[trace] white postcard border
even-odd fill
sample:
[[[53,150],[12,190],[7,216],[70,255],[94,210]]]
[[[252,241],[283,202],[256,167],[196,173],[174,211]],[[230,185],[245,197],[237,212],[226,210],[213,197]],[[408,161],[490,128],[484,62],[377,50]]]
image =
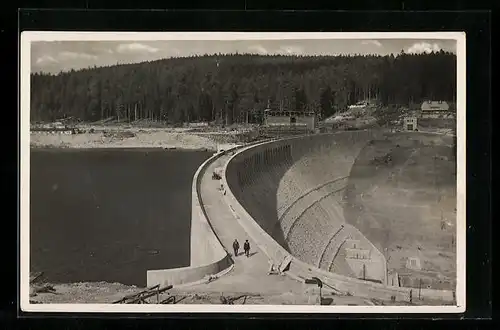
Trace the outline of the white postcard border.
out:
[[[28,31],[21,34],[20,43],[21,54],[20,59],[20,152],[21,156],[20,167],[20,268],[20,307],[23,312],[71,312],[94,313],[108,312],[121,313],[272,313],[460,313],[465,311],[466,293],[466,180],[466,43],[464,32],[303,32],[270,33],[242,32],[68,32]],[[29,294],[30,206],[30,100],[31,42],[38,41],[110,41],[131,40],[136,41],[199,40],[286,40],[321,39],[436,39],[456,40],[457,71],[457,228],[456,246],[457,250],[457,271],[456,306],[319,306],[297,305],[163,305],[149,304],[145,305],[109,304],[29,304]]]

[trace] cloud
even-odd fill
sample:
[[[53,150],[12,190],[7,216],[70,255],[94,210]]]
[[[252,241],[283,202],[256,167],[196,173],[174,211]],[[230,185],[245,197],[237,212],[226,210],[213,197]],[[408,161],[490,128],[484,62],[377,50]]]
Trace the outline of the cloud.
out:
[[[264,47],[262,45],[258,45],[258,44],[256,45],[252,45],[248,47],[248,49],[250,52],[254,52],[258,54],[264,55],[268,54],[268,50]]]
[[[54,63],[58,63],[58,62],[54,57],[47,55],[43,55],[36,60],[36,64],[45,64]]]
[[[63,51],[59,53],[57,57],[62,60],[77,60],[81,59],[86,60],[95,60],[99,58],[97,56],[85,53],[80,53],[67,51]]]
[[[120,53],[155,53],[159,51],[159,49],[146,45],[139,43],[131,43],[127,44],[121,44],[117,46],[116,50]]]
[[[408,54],[409,53],[426,53],[437,52],[441,50],[441,47],[436,43],[430,44],[432,43],[424,42],[419,42],[421,43],[416,43],[407,49]]]
[[[284,45],[285,46],[281,46],[278,50],[277,53],[285,54],[289,55],[293,54],[295,55],[299,55],[303,54],[304,50],[303,48],[298,46]]]
[[[382,47],[382,44],[377,40],[363,40],[361,43],[364,45],[373,45],[377,47]]]

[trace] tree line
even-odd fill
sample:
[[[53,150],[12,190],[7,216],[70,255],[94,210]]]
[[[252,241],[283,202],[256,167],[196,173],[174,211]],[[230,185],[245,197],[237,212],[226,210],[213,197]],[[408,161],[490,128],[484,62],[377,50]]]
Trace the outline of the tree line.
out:
[[[145,119],[173,124],[196,121],[220,121],[228,123],[259,122],[264,109],[280,107],[285,110],[314,111],[324,118],[344,109],[349,105],[365,99],[375,99],[383,105],[406,105],[427,100],[439,100],[454,101],[456,97],[456,56],[452,53],[442,51],[426,54],[404,54],[381,56],[376,55],[330,56],[302,56],[233,54],[225,55],[220,54],[158,60],[133,64],[126,64],[67,71],[57,74],[35,73],[31,74],[31,121],[52,121],[69,117],[89,122],[110,118],[132,122]]]

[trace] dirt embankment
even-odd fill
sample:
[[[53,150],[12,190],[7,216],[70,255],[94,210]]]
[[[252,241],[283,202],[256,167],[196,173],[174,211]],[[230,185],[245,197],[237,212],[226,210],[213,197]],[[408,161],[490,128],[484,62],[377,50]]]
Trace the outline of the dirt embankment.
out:
[[[82,124],[68,129],[59,128],[39,127],[33,126],[30,132],[30,147],[49,148],[153,148],[176,149],[202,149],[211,150],[226,149],[238,144],[251,142],[259,138],[258,131],[250,128],[224,129],[213,127],[208,127],[203,129],[191,128],[151,127],[116,125],[98,125]]]
[[[128,286],[118,283],[95,282],[91,283],[52,284],[47,283],[30,284],[30,303],[111,303],[120,299],[127,295],[134,294],[144,289],[133,286]]]
[[[91,128],[84,133],[72,134],[66,134],[62,132],[55,133],[42,131],[32,131],[30,135],[30,147],[76,148],[135,148],[140,147],[145,148],[190,149],[202,149],[215,150],[217,144],[212,139],[182,131],[169,130],[143,129],[93,129]]]
[[[316,289],[299,292],[268,293],[264,292],[260,293],[225,291],[223,292],[188,288],[182,289],[172,289],[161,293],[158,297],[154,295],[145,300],[152,304],[160,302],[180,304],[220,304],[243,305],[304,305],[319,304],[319,296]],[[57,284],[44,284],[32,285],[30,291],[30,302],[36,304],[72,303],[77,304],[107,304],[119,301],[126,296],[132,296],[144,291],[146,289],[115,283],[96,282],[92,283]],[[364,298],[349,296],[338,296],[323,289],[323,305],[355,305],[362,306],[380,304],[384,305],[390,302],[376,302]]]
[[[453,290],[456,284],[456,176],[455,171],[456,161],[450,137],[409,134],[392,135],[391,139],[374,141],[360,152],[350,174],[349,185],[344,197],[346,201],[344,212],[347,221],[354,225],[386,255],[388,268],[399,272],[401,285],[411,287],[429,287],[435,289]],[[418,258],[420,265],[413,267],[408,262],[409,258]]]
[[[239,305],[315,305],[319,304],[319,296],[317,288],[304,288],[304,292],[260,293],[225,291],[223,292],[217,291],[190,289],[189,287],[182,289],[172,289],[161,293],[158,298],[155,294],[145,300],[149,303],[154,304],[158,302],[174,304],[215,304],[220,305],[224,304]],[[96,282],[92,283],[59,284],[51,285],[45,284],[31,287],[30,302],[36,304],[72,303],[77,304],[108,304],[119,301],[126,296],[137,295],[146,289],[133,286],[127,286],[117,283]],[[384,301],[359,297],[337,295],[325,289],[322,292],[322,305],[351,306],[370,306],[374,305],[395,306],[443,305],[441,301],[419,300],[417,296],[411,301]]]

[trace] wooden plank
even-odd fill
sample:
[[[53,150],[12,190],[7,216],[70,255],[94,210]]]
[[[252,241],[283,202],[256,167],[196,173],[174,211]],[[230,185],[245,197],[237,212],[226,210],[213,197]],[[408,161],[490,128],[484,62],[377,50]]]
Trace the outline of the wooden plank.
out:
[[[30,274],[30,280],[29,282],[31,283],[35,281],[43,275],[43,272],[37,272]]]
[[[169,297],[165,299],[160,302],[162,304],[166,304],[171,303],[171,302],[175,304],[176,298],[175,300],[175,296],[169,296]]]
[[[155,291],[145,294],[145,292],[140,293],[142,294],[137,298],[143,301],[158,294],[166,291],[172,288],[174,286],[170,285],[163,288],[156,291]],[[136,300],[137,302],[137,299]]]
[[[134,303],[139,300],[142,299],[146,299],[155,295],[161,293],[170,289],[174,286],[170,285],[169,285],[160,289],[160,285],[158,284],[140,292],[134,294],[128,295],[114,302],[113,303],[113,304],[122,303],[126,302],[127,300],[131,301],[126,303]],[[154,289],[158,289],[154,291],[153,292]]]

